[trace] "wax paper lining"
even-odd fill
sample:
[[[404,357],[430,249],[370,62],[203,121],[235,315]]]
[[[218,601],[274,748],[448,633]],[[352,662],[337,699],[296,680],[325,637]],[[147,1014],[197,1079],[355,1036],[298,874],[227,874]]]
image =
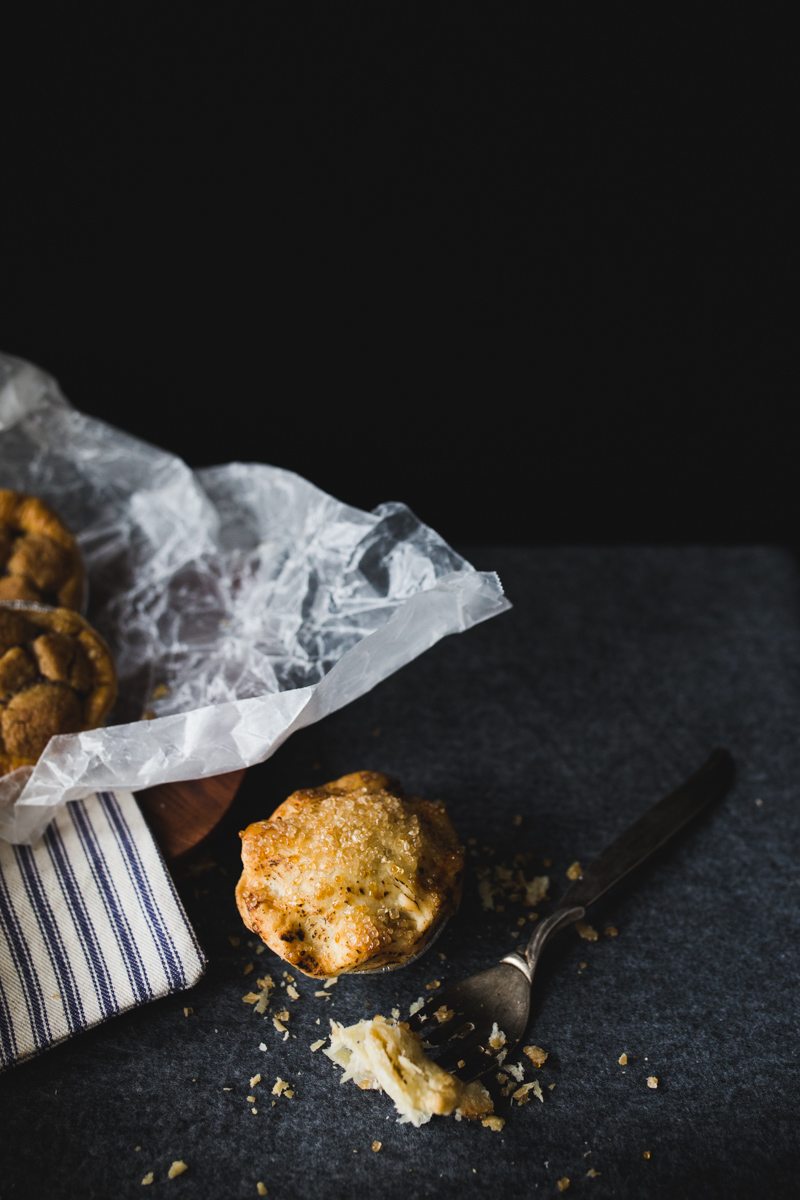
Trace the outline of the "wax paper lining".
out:
[[[36,766],[0,778],[0,838],[27,843],[37,839],[60,805],[103,789],[143,787],[219,774],[266,760],[291,733],[350,702],[446,635],[463,630],[510,607],[496,573],[477,571],[402,503],[392,502],[366,513],[338,501],[295,473],[261,463],[233,463],[192,472],[179,458],[72,408],[53,379],[30,364],[0,353],[0,486],[40,496],[55,508],[79,539],[89,578],[87,617],[108,641],[119,671],[120,696],[105,728],[53,738]]]

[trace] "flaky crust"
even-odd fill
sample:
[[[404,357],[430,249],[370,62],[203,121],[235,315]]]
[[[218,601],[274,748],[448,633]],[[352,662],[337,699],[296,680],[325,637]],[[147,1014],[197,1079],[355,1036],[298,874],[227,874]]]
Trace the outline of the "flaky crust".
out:
[[[443,806],[415,797],[404,799],[384,774],[365,771],[348,775],[321,787],[294,792],[266,821],[256,822],[241,833],[243,872],[236,890],[237,904],[245,924],[282,958],[310,976],[326,976],[399,964],[418,953],[458,904],[463,873],[463,850]]]
[[[82,605],[84,585],[84,567],[77,541],[54,511],[38,497],[0,488],[0,601],[18,600],[38,602],[78,610]]]
[[[56,734],[79,732],[102,725],[114,703],[117,693],[116,669],[110,652],[102,637],[77,613],[72,610],[17,603],[0,603],[0,776],[23,766],[35,764],[50,738]]]

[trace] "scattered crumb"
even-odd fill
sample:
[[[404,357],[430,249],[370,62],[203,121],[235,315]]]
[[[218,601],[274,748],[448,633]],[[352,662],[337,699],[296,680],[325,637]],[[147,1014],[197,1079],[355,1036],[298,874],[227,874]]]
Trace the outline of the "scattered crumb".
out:
[[[286,1027],[281,1019],[277,1016],[273,1016],[273,1024],[276,1030],[280,1032],[287,1032]]]
[[[575,929],[581,938],[593,942],[598,941],[598,934],[594,927],[587,923],[583,922],[576,922]]]
[[[551,859],[545,857],[542,861],[544,866],[548,868],[551,867],[552,863]]]
[[[654,1076],[650,1076],[647,1080],[647,1086],[652,1089],[656,1089],[658,1086],[658,1078]]]
[[[391,1011],[391,1015],[395,1020],[399,1020],[401,1014],[399,1008],[393,1008]]]
[[[439,953],[438,951],[438,956],[442,961],[446,961],[447,957],[445,953],[440,951]]]
[[[193,1007],[184,1007],[183,1012],[184,1012],[184,1016],[187,1017],[194,1012]]]
[[[589,966],[587,962],[580,962],[580,964],[579,965],[581,969],[585,969]]]
[[[338,977],[328,977],[325,982],[324,987],[326,990],[334,986],[338,983]]]
[[[452,1019],[454,1013],[454,1009],[447,1008],[446,1004],[442,1004],[439,1009],[435,1011],[434,1015],[437,1021],[442,1024]]]
[[[263,943],[256,946],[255,951],[255,955],[259,955],[265,952],[266,947]]]
[[[511,1064],[507,1064],[506,1069],[516,1082],[522,1083],[523,1079],[523,1067],[521,1063],[515,1065]]]
[[[244,975],[248,975],[250,973],[254,970],[254,964],[251,962],[244,967],[243,972]]]
[[[260,1082],[262,1077],[259,1073],[250,1078],[250,1087],[252,1088],[256,1086]]]
[[[259,1110],[255,1107],[251,1107],[251,1111],[253,1115],[257,1115]]]
[[[425,1002],[423,997],[419,997],[416,1001],[411,1004],[409,1010],[409,1016],[413,1015],[417,1012],[423,1007]]]
[[[178,1176],[187,1170],[187,1164],[181,1160],[175,1160],[172,1164],[168,1172],[168,1177],[172,1179]]]
[[[293,985],[289,985],[286,989],[287,994],[293,1001],[299,999],[300,996],[296,989]]]
[[[318,990],[313,994],[318,998],[322,998],[328,1000],[331,998],[328,992],[322,990]]]
[[[382,1144],[379,1140],[374,1140],[371,1147],[374,1152],[378,1152],[382,1149]]]
[[[278,1076],[272,1090],[272,1094],[279,1096],[283,1094],[290,1086],[288,1083],[279,1077]]]
[[[321,1048],[325,1043],[325,1039],[319,1039],[310,1045],[311,1052],[315,1052]]]
[[[524,1084],[512,1093],[512,1103],[515,1099],[518,1105],[522,1105],[530,1100],[530,1091],[543,1103],[543,1094],[538,1079]]]
[[[508,1081],[508,1076],[502,1072],[498,1072],[496,1076],[496,1080],[501,1084],[506,1084]]]
[[[267,1195],[267,1189],[263,1181],[259,1181],[256,1186],[257,1188],[257,1193],[261,1196]]]
[[[489,1046],[495,1050],[500,1050],[506,1041],[506,1034],[498,1028],[497,1022],[494,1022],[489,1039]]]
[[[580,863],[576,860],[567,870],[566,873],[567,877],[572,880],[577,880],[583,873]]]
[[[566,1190],[570,1185],[570,1181],[568,1177],[561,1177],[557,1182],[558,1191],[562,1192]]]
[[[494,1131],[499,1132],[503,1129],[505,1123],[505,1119],[496,1115],[492,1115],[482,1119],[482,1125]]]
[[[586,1175],[589,1177],[594,1178],[598,1177],[601,1173],[593,1168],[590,1168]]]
[[[620,1056],[618,1060],[619,1065],[623,1066],[627,1065],[628,1059],[627,1054],[623,1052]]]
[[[425,985],[427,990],[434,990],[441,986],[441,980],[434,980]]]
[[[643,1153],[643,1158],[648,1159],[651,1157],[650,1152],[646,1149]]]
[[[541,902],[547,899],[547,895],[549,887],[549,876],[536,876],[529,882],[525,883],[525,894],[524,903],[526,907],[534,907]]]
[[[549,1085],[549,1090],[554,1090],[556,1086],[556,1083],[554,1082]]]
[[[149,1185],[153,1183],[154,1179],[154,1173],[151,1171],[146,1174],[142,1180],[142,1185]]]
[[[607,925],[604,929],[604,934],[610,937],[614,937],[618,936],[619,931],[617,927],[613,925]]]
[[[262,1041],[259,1045],[258,1049],[263,1052],[266,1052],[267,1048],[266,1044]]]
[[[251,1104],[255,1103],[256,1099],[254,1095],[250,1095],[246,1097],[247,1102]]]
[[[242,996],[242,1001],[249,1004],[254,1004],[258,1002],[260,998],[259,993],[250,992]]]
[[[522,816],[518,814],[512,818],[512,825],[518,827],[522,825]]]
[[[755,800],[755,804],[758,806],[762,806],[763,804],[763,799],[759,799],[761,798]]]

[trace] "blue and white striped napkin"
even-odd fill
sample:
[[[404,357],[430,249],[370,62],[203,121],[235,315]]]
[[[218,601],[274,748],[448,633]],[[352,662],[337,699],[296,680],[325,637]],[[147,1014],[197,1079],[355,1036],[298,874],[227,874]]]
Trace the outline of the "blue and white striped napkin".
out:
[[[205,969],[205,960],[160,854],[131,792],[104,792],[64,806],[34,847],[0,842],[0,1071],[126,1009],[196,984]]]

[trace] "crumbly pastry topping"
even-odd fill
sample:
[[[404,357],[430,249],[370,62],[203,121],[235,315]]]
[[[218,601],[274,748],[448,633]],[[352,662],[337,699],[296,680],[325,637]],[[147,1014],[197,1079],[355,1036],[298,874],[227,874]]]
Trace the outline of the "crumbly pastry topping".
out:
[[[402,963],[420,951],[458,904],[463,874],[463,851],[443,806],[414,797],[404,799],[384,773],[361,771],[316,788],[295,792],[265,821],[253,823],[241,834],[243,871],[235,897],[244,923],[278,954],[307,975],[320,977]]]
[[[5,774],[22,766],[35,764],[51,736],[96,728],[103,724],[116,698],[117,687],[114,663],[106,643],[79,614],[64,608],[49,609],[39,605],[15,603],[0,604],[0,774]]]
[[[411,1032],[406,1024],[391,1022],[379,1015],[346,1028],[331,1020],[331,1045],[323,1052],[343,1069],[342,1083],[352,1079],[359,1088],[383,1090],[391,1097],[400,1115],[400,1122],[419,1126],[429,1121],[433,1115],[455,1115],[471,1119],[489,1117],[493,1112],[493,1101],[479,1080],[466,1085],[433,1062],[425,1053],[419,1036]]]
[[[52,509],[37,497],[0,488],[0,600],[20,600],[37,602],[59,607],[78,609],[83,599],[84,569],[77,541]]]

